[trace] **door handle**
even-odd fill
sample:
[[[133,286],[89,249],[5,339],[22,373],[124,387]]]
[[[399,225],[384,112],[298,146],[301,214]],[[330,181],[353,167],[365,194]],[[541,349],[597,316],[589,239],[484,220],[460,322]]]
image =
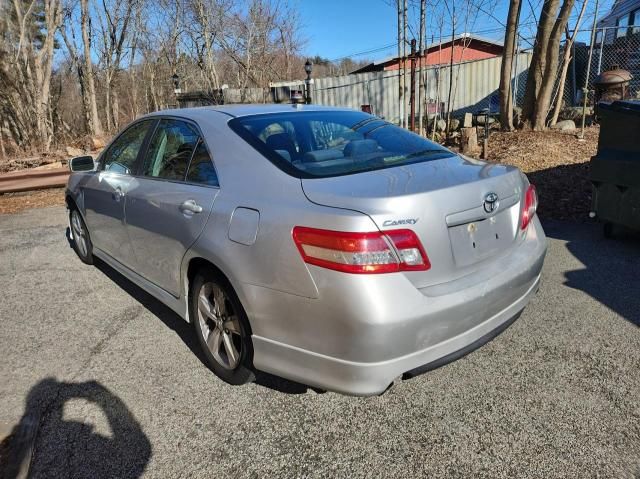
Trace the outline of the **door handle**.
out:
[[[190,199],[183,202],[180,206],[180,210],[184,213],[190,212],[191,213],[201,213],[204,209],[193,200]]]
[[[124,194],[121,188],[119,187],[117,188],[116,188],[113,194],[113,199],[118,202],[119,202],[124,195]]]

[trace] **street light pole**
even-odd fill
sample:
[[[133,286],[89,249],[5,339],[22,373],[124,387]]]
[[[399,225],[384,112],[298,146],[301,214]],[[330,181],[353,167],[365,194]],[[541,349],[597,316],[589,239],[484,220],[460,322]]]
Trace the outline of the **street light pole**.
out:
[[[176,107],[179,107],[178,96],[181,92],[179,81],[180,80],[178,75],[176,74],[178,73],[174,73],[171,78],[172,78],[173,83],[174,87],[174,93],[176,100]]]
[[[304,67],[307,77],[305,80],[305,103],[310,105],[311,101],[311,76],[313,65],[311,61],[307,60],[305,63]]]

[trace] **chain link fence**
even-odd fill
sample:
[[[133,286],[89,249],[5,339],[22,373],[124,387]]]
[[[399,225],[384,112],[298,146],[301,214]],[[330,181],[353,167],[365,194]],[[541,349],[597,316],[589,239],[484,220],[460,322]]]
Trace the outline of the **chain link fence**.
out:
[[[598,28],[594,35],[595,41],[592,49],[590,45],[591,29],[579,31],[578,39],[584,39],[573,44],[571,52],[560,51],[560,63],[555,86],[552,108],[561,96],[561,118],[575,118],[582,108],[585,86],[588,92],[588,107],[594,106],[595,81],[602,72],[616,68],[628,70],[632,76],[628,91],[632,98],[640,98],[640,26]],[[460,117],[465,113],[488,109],[493,115],[498,113],[501,56],[492,58],[458,63],[451,68],[448,64],[424,68],[424,75],[416,74],[416,115],[419,108],[418,98],[423,102],[422,112],[425,117],[446,117],[449,104],[452,117]],[[357,108],[365,107],[375,114],[395,123],[400,123],[402,118],[408,119],[410,90],[407,83],[402,100],[404,111],[399,105],[400,73],[396,71],[373,72],[314,79],[312,87],[313,102],[319,104]],[[515,57],[511,85],[515,105],[522,108],[526,89],[528,68],[532,57],[532,49],[525,49]],[[275,82],[271,84],[271,98],[275,102],[289,101],[292,91],[303,91],[305,86],[303,81]],[[568,52],[571,59],[561,94],[559,80],[563,59]],[[450,83],[449,75],[454,75]]]
[[[574,45],[573,59],[571,67],[571,72],[565,85],[564,96],[565,103],[571,105],[577,105],[581,103],[587,72],[589,76],[586,83],[589,94],[588,104],[593,105],[594,83],[599,75],[603,72],[618,68],[629,71],[633,77],[629,85],[629,96],[633,98],[640,98],[640,26],[626,26],[622,27],[606,27],[597,29],[589,66],[590,46],[587,42]],[[590,30],[584,33],[591,34]]]

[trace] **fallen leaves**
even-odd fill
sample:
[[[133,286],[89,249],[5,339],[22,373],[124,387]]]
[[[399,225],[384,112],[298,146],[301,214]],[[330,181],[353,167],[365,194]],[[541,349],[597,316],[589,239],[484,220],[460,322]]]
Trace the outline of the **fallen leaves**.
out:
[[[53,188],[51,189],[39,190],[30,192],[8,193],[0,195],[0,214],[6,214],[15,213],[26,209],[53,206],[65,205],[64,196],[65,188]]]
[[[526,173],[530,181],[536,186],[540,200],[538,212],[542,218],[565,219],[586,221],[591,207],[591,184],[589,180],[589,159],[596,154],[599,131],[598,127],[586,128],[584,141],[577,139],[577,132],[555,131],[535,132],[531,131],[497,132],[491,135],[489,143],[489,161],[517,166]]]

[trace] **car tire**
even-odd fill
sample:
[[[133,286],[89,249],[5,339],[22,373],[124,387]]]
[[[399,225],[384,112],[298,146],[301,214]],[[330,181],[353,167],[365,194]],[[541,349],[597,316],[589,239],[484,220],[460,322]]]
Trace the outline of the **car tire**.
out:
[[[71,243],[74,250],[83,263],[90,265],[94,264],[94,259],[92,251],[92,244],[87,227],[78,209],[75,206],[70,209],[69,216],[69,221],[71,237]]]
[[[255,377],[252,363],[253,359],[253,349],[251,339],[251,331],[246,314],[234,290],[225,278],[211,270],[204,269],[197,272],[190,287],[189,314],[200,345],[209,366],[216,375],[224,381],[233,385],[240,385],[253,381]]]

